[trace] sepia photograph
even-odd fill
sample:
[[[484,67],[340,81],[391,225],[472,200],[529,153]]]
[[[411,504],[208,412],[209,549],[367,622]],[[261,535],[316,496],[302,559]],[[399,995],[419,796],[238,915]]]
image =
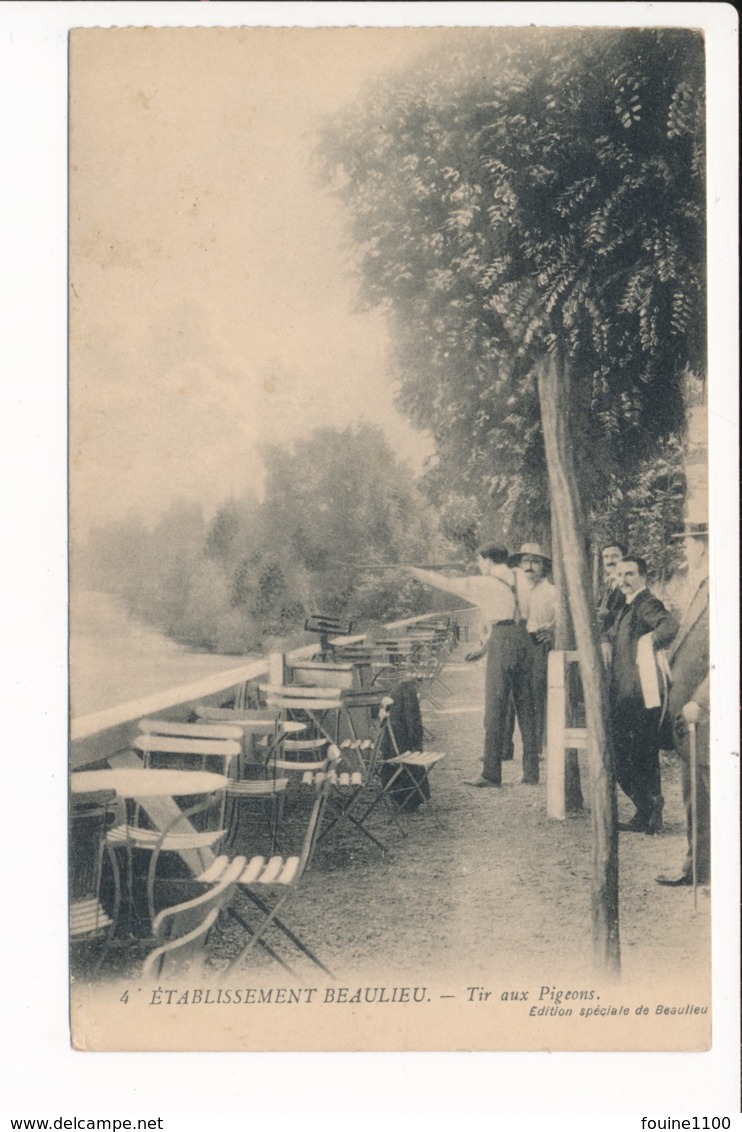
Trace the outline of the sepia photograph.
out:
[[[708,1051],[712,1046],[712,779],[737,757],[719,745],[711,625],[720,619],[712,568],[719,541],[709,509],[709,388],[735,371],[709,373],[707,59],[703,28],[659,26],[296,27],[72,27],[69,38],[69,988],[72,1047],[82,1051]]]

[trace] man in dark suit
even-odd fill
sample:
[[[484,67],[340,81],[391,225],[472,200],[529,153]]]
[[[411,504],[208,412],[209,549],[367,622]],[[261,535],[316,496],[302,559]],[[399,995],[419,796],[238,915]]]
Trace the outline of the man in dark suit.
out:
[[[659,757],[659,732],[662,713],[658,698],[657,706],[648,706],[639,663],[646,665],[640,639],[652,635],[648,660],[652,670],[644,673],[645,681],[653,679],[659,689],[655,665],[654,653],[670,644],[678,632],[678,622],[659,600],[647,590],[647,564],[641,557],[627,555],[617,566],[618,585],[626,601],[617,613],[611,629],[612,657],[609,683],[616,781],[634,803],[636,811],[632,819],[618,829],[655,834],[661,830],[663,800],[661,792]]]
[[[674,887],[693,884],[692,866],[693,814],[691,803],[691,775],[690,744],[688,722],[696,719],[696,882],[705,886],[710,880],[710,844],[709,623],[708,528],[706,523],[688,523],[684,533],[686,557],[688,565],[691,599],[669,654],[672,674],[669,708],[675,746],[681,760],[683,800],[686,809],[688,850],[680,874],[656,877],[657,883]]]
[[[601,556],[604,582],[597,611],[599,625],[602,635],[608,634],[617,613],[624,604],[625,598],[619,587],[616,573],[618,564],[627,553],[627,548],[622,544],[614,542],[604,545],[601,551]]]

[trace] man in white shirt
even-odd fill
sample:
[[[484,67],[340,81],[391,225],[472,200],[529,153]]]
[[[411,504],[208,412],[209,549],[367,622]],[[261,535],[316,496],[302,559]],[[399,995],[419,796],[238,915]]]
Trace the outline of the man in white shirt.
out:
[[[509,565],[515,569],[520,608],[531,643],[533,656],[533,692],[535,719],[539,751],[543,750],[545,734],[548,674],[548,654],[553,646],[556,615],[556,589],[545,575],[551,568],[551,561],[538,543],[524,543],[518,553],[510,558]]]
[[[531,642],[520,612],[514,574],[508,565],[508,550],[504,547],[491,542],[479,548],[477,555],[478,577],[454,578],[413,567],[408,568],[410,573],[426,584],[458,595],[478,607],[485,625],[484,636],[480,649],[467,655],[467,660],[476,660],[487,655],[485,686],[485,742],[482,774],[465,784],[475,787],[496,787],[502,784],[502,760],[506,755],[513,728],[508,705],[512,696],[523,741],[523,783],[536,785],[539,775],[539,746],[533,699],[533,658]]]

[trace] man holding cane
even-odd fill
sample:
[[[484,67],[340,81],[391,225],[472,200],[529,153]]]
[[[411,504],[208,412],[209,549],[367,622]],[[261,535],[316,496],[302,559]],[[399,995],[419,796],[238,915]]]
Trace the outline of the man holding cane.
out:
[[[709,667],[709,619],[708,524],[688,522],[683,533],[692,597],[669,655],[672,677],[669,704],[675,747],[681,759],[683,799],[686,810],[688,849],[685,861],[678,875],[662,875],[655,878],[658,884],[671,887],[705,885],[710,882],[710,788]]]

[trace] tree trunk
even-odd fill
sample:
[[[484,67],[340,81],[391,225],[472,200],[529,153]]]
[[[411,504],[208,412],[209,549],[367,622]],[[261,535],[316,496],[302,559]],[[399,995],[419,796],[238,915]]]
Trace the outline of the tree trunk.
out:
[[[617,811],[610,734],[607,724],[607,700],[604,671],[595,623],[593,594],[587,557],[581,503],[575,474],[569,417],[571,376],[568,362],[561,351],[547,356],[538,371],[538,390],[552,505],[557,519],[561,559],[577,645],[584,691],[591,786],[591,811],[593,838],[592,871],[592,919],[595,968],[606,974],[616,975],[620,972]]]
[[[575,649],[574,629],[570,613],[563,567],[563,558],[559,533],[559,521],[552,501],[551,508],[551,540],[554,586],[555,584],[557,602],[554,647],[559,650],[570,651]],[[567,750],[565,762],[565,808],[568,813],[580,813],[583,809],[583,803],[578,752],[574,750]],[[572,665],[567,692],[569,703],[569,689],[573,686],[575,674]]]

